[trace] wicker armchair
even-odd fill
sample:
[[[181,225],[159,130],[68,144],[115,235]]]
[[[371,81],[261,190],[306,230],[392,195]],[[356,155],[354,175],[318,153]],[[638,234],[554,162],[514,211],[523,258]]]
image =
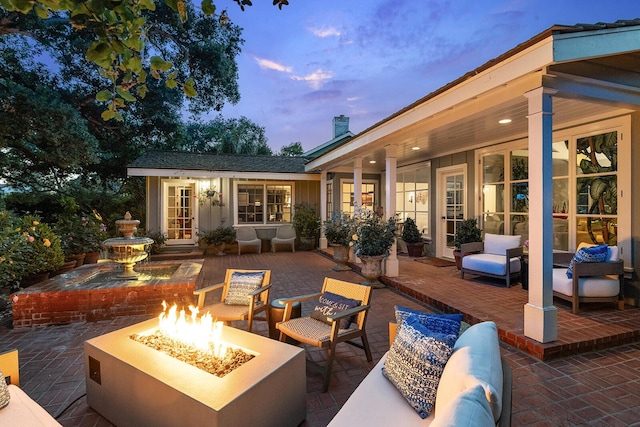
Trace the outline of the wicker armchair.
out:
[[[209,312],[215,320],[222,321],[228,324],[232,321],[239,320],[247,320],[247,331],[251,332],[253,321],[256,320],[268,321],[268,301],[270,288],[271,270],[249,270],[227,269],[224,282],[196,290],[194,294],[197,298],[197,307],[202,312]],[[261,285],[255,290],[248,293],[248,304],[229,304],[227,300],[230,288],[234,285],[234,273],[264,273]],[[207,293],[218,289],[222,289],[222,293],[220,301],[208,306],[204,306]],[[264,311],[264,316],[257,317],[256,315]]]
[[[338,280],[326,277],[321,292],[297,297],[281,299],[285,306],[283,321],[275,324],[280,333],[280,341],[285,341],[287,336],[305,344],[328,349],[327,367],[323,368],[308,360],[309,366],[314,367],[323,374],[324,378],[323,392],[327,392],[337,344],[343,342],[353,345],[364,350],[368,361],[373,361],[365,329],[365,325],[368,312],[371,293],[371,287]],[[311,317],[304,317],[291,319],[292,308],[294,302],[320,298],[326,291],[343,297],[361,301],[360,305],[327,317],[330,324]],[[350,327],[344,329],[341,321],[351,318],[356,317]],[[362,339],[362,344],[351,340],[358,338]]]

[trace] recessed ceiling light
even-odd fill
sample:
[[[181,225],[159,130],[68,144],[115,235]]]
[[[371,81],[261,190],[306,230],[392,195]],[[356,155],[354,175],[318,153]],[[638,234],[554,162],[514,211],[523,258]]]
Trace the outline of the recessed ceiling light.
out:
[[[413,149],[411,150],[415,151],[420,150],[420,147],[416,146],[415,146],[411,148]]]
[[[512,122],[512,120],[510,119],[503,119],[499,120],[499,123],[502,124],[507,124]]]
[[[374,164],[377,162],[374,160],[370,160],[369,162],[370,164]]]

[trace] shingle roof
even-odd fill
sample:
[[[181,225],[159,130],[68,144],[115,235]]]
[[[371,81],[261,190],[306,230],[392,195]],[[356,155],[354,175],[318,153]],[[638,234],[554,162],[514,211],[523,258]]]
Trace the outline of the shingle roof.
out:
[[[196,170],[213,171],[234,171],[280,173],[305,173],[304,165],[308,159],[301,157],[273,156],[238,155],[227,155],[205,154],[185,152],[173,152],[152,150],[147,152],[131,163],[127,168],[162,169]]]

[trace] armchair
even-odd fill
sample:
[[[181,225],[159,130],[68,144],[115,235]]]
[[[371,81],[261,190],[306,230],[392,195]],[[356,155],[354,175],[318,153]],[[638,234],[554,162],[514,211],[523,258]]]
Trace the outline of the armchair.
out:
[[[294,227],[291,225],[284,225],[278,227],[276,232],[276,236],[271,239],[271,246],[272,252],[276,252],[276,245],[290,245],[292,252],[295,252],[295,247],[296,233]]]
[[[462,264],[461,273],[461,277],[464,278],[464,274],[468,273],[497,278],[504,279],[506,283],[507,288],[511,286],[511,280],[520,276],[521,268],[521,258],[523,254],[523,247],[520,246],[521,240],[521,236],[517,235],[501,235],[486,233],[484,242],[479,242],[469,243],[461,245]]]
[[[238,246],[238,255],[240,255],[243,247],[256,247],[258,253],[261,253],[262,242],[257,236],[256,230],[252,227],[239,227],[236,232],[236,239]]]
[[[280,333],[280,341],[285,341],[287,336],[305,344],[328,349],[328,356],[325,369],[308,360],[310,365],[322,373],[324,377],[323,392],[327,392],[337,343],[345,342],[364,350],[368,361],[373,361],[365,329],[365,325],[368,312],[371,293],[371,287],[338,280],[326,277],[321,292],[297,297],[281,299],[285,306],[283,321],[275,324]],[[357,300],[360,304],[342,311],[336,309],[326,317],[326,322],[310,316],[291,319],[291,315],[294,302],[320,298],[328,292],[351,301]],[[342,323],[355,317],[352,324],[348,326]],[[362,341],[362,345],[351,340],[359,337]]]
[[[577,262],[573,264],[572,278],[567,278],[567,267],[575,255],[571,253],[553,253],[554,264],[553,273],[553,296],[568,301],[572,304],[572,312],[577,315],[580,303],[599,302],[608,302],[617,303],[619,310],[624,310],[624,262],[620,260],[617,246],[609,246],[607,257],[604,262]]]
[[[224,282],[222,283],[195,290],[194,294],[197,298],[197,306],[200,311],[208,311],[214,319],[228,323],[235,320],[247,320],[247,330],[251,332],[253,320],[259,320],[268,321],[268,300],[270,287],[271,270],[249,270],[227,269]],[[223,289],[220,301],[208,306],[204,306],[207,293],[220,289]],[[255,316],[261,312],[265,313],[263,318]]]

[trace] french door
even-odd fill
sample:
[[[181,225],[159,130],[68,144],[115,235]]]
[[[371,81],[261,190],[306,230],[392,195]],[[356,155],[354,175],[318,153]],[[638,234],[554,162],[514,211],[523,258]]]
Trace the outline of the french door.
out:
[[[163,217],[163,222],[168,238],[166,243],[169,245],[186,244],[195,244],[196,240],[196,231],[197,227],[196,220],[196,182],[171,180],[172,181],[165,181],[163,187],[163,198],[164,202]]]
[[[439,169],[437,170],[437,186],[438,190],[437,197],[437,211],[439,214],[439,226],[437,232],[437,242],[436,255],[439,257],[449,258],[454,259],[453,252],[455,248],[453,242],[458,224],[466,218],[467,212],[467,204],[466,165],[458,165]]]

